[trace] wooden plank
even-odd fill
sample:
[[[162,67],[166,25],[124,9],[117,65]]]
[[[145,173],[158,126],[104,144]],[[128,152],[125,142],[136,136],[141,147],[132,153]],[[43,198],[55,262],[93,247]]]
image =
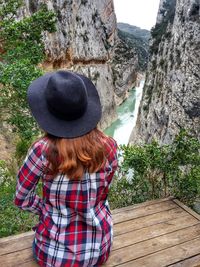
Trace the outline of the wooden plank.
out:
[[[175,262],[183,260],[189,258],[198,254],[199,253],[200,243],[200,237],[194,239],[175,246],[169,248],[152,254],[147,256],[136,260],[130,261],[119,266],[122,267],[165,267],[170,264],[172,264]],[[191,267],[190,265],[186,265],[187,267]],[[194,267],[196,267],[200,264],[198,264]],[[107,267],[110,265],[106,265]]]
[[[184,210],[178,207],[170,210],[160,212],[160,213],[153,214],[143,217],[138,218],[133,220],[120,223],[119,223],[115,225],[114,223],[114,235],[117,236],[117,235],[126,233],[132,231],[137,230],[142,228],[147,227],[151,225],[160,223],[171,220],[172,219],[183,216],[187,214]]]
[[[177,267],[182,266],[186,267],[199,266],[197,265],[188,265],[199,263],[200,252],[200,216],[178,201],[173,198],[167,198],[147,202],[112,211],[114,223],[114,244],[112,252],[108,262],[105,267],[111,266],[130,267],[143,267],[147,266],[159,267],[164,266]],[[0,266],[11,267],[21,266],[24,267],[34,267],[38,266],[33,259],[31,245],[32,247],[33,232],[29,232],[18,235],[0,239]],[[154,258],[160,257],[159,261]],[[197,247],[199,251],[195,252]],[[165,252],[168,258],[165,258]],[[184,251],[188,252],[184,255]],[[184,263],[186,265],[179,265]],[[178,246],[178,255],[177,253]]]
[[[147,216],[147,215],[157,213],[161,211],[172,209],[177,207],[177,204],[170,200],[168,201],[167,201],[159,203],[152,205],[147,206],[140,208],[134,209],[127,211],[123,211],[120,213],[118,213],[113,216],[113,220],[115,224],[122,222],[123,222],[136,218]]]
[[[31,260],[31,261],[23,263],[21,263],[20,267],[38,267],[39,266],[36,262],[35,260]]]
[[[32,249],[28,248],[30,249],[26,249],[12,253],[1,256],[0,257],[0,265],[3,267],[12,267],[21,266],[21,265],[32,261],[33,259]]]
[[[173,202],[180,206],[182,208],[190,214],[199,220],[200,220],[200,214],[197,213],[188,207],[178,200],[176,199],[174,199]]]
[[[22,250],[28,248],[30,248],[32,245],[34,233],[32,231],[29,235],[25,235],[23,238],[23,235],[21,236],[17,239],[15,238],[11,240],[7,240],[3,242],[0,243],[0,256],[3,255],[14,252]]]
[[[0,239],[0,255],[3,255],[11,252],[15,252],[19,250],[25,249],[30,247],[32,243],[34,233],[32,232],[28,232],[26,233],[21,234],[14,236],[12,236]],[[116,229],[120,228],[122,230],[130,230],[130,225],[132,231],[134,225],[145,227],[146,225],[144,221],[144,220],[143,216],[139,221],[131,222],[131,226],[128,221],[128,227],[124,228],[124,222],[122,222],[123,224],[118,227],[114,226],[115,235],[117,235],[119,231]],[[158,210],[162,210],[161,216],[160,214],[159,217],[159,223],[162,218],[165,220],[165,214],[163,214],[164,210],[169,208],[168,204],[163,207],[161,204],[161,207],[159,202],[159,206],[155,204],[156,205],[152,205],[157,207],[154,208],[158,211]],[[139,215],[140,214],[134,211],[130,211],[132,212],[129,212],[129,219]],[[153,213],[152,206],[148,206],[148,210],[146,210],[146,213]],[[148,223],[152,223],[152,218],[151,216],[147,218],[148,222]],[[178,213],[177,216],[181,216],[184,214]],[[115,223],[115,218],[116,214],[114,214],[113,219]],[[139,211],[141,215],[142,213],[144,213],[139,210],[138,211]],[[173,216],[168,219],[174,218]],[[167,203],[167,200],[164,202]],[[173,206],[175,205],[177,204],[173,204]],[[117,216],[119,216],[118,213]],[[116,220],[119,221],[119,219]]]
[[[172,220],[166,221],[159,224],[153,225],[134,231],[130,232],[114,237],[114,241],[112,250],[114,250],[134,244],[139,242],[153,238],[159,236],[179,230],[193,225],[200,224],[200,221],[188,214],[184,215],[186,216],[179,217]]]
[[[19,234],[6,237],[2,238],[0,238],[0,244],[5,243],[3,242],[18,240],[18,239],[33,235],[33,231],[28,231],[30,232],[27,232]]]
[[[128,246],[125,248],[118,249],[112,252],[105,267],[117,266],[118,264],[122,264],[131,261],[135,264],[130,266],[146,266],[145,264],[151,262],[151,267],[157,267],[152,262],[148,260],[148,254],[154,253],[158,251],[165,250],[170,247],[175,246],[193,239],[199,237],[199,246],[200,244],[200,224],[185,228],[171,233],[154,238]],[[170,256],[177,258],[176,257],[176,249],[174,249]],[[144,257],[144,265],[141,264]],[[142,259],[137,260],[135,259],[142,257]],[[165,261],[165,267],[167,262],[169,261]],[[145,260],[147,255],[147,261]],[[154,257],[157,258],[155,254]],[[157,259],[154,261],[157,262]],[[173,262],[168,262],[171,263]]]
[[[200,265],[200,254],[196,255],[187,259],[182,260],[178,262],[167,266],[168,267],[199,267]]]
[[[176,264],[165,266],[168,267],[199,267],[200,265],[200,255],[196,255],[198,256],[191,257],[190,259],[184,260]],[[21,267],[38,267],[39,265],[33,260],[25,263],[23,263],[19,266]]]
[[[112,214],[120,213],[124,211],[128,211],[134,209],[141,208],[146,206],[153,205],[159,203],[161,203],[167,201],[172,200],[175,198],[172,196],[169,197],[160,199],[156,199],[147,201],[140,203],[124,207],[112,210]]]

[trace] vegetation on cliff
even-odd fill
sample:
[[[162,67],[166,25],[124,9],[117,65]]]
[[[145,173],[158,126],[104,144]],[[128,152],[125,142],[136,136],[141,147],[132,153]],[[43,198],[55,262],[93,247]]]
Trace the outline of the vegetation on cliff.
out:
[[[148,45],[148,44],[150,37],[150,33],[149,31],[145,29],[141,29],[140,27],[135,26],[125,23],[123,23],[119,22],[118,24],[117,22],[117,27],[122,31],[126,32],[142,40]]]
[[[55,30],[55,16],[52,12],[48,11],[45,5],[41,5],[40,9],[31,16],[18,19],[16,17],[22,4],[22,0],[10,0],[6,1],[0,1],[0,38],[1,42],[0,49],[1,53],[0,64],[0,77],[1,91],[0,100],[1,120],[5,120],[12,125],[12,129],[17,133],[20,139],[19,143],[17,145],[17,149],[20,154],[25,152],[32,141],[33,136],[37,135],[39,131],[35,122],[30,114],[27,104],[26,97],[27,89],[31,81],[42,75],[42,70],[37,66],[45,59],[44,46],[42,39],[42,35],[43,31],[51,32]]]
[[[168,145],[159,145],[155,140],[149,144],[139,145],[130,145],[121,147],[123,158],[117,177],[112,186],[111,191],[110,198],[111,208],[117,208],[157,198],[167,197],[171,195],[175,196],[187,205],[193,207],[195,201],[200,195],[200,143],[197,138],[193,137],[184,130],[181,130],[174,140],[172,144]]]
[[[149,44],[150,32],[146,30],[143,30],[135,26],[130,25],[125,23],[118,23],[118,34],[119,38],[125,42],[129,48],[130,51],[130,49],[134,49],[134,50],[138,56],[138,60],[139,70],[141,71],[145,71],[147,67],[149,51]]]
[[[0,0],[0,50],[1,54],[0,59],[0,85],[1,89],[0,100],[0,114],[1,124],[4,120],[11,125],[12,129],[18,136],[18,142],[16,146],[16,154],[13,160],[7,162],[0,160],[0,193],[1,197],[0,202],[0,237],[1,237],[25,231],[30,230],[32,226],[38,220],[34,216],[20,211],[14,207],[13,202],[16,184],[16,163],[14,159],[15,157],[19,163],[27,152],[27,149],[33,140],[34,136],[39,134],[39,130],[29,111],[26,99],[26,95],[27,89],[31,81],[39,77],[44,72],[37,66],[45,59],[44,46],[42,39],[42,35],[43,31],[51,32],[55,30],[55,15],[47,10],[46,5],[41,5],[40,9],[31,16],[17,19],[19,10],[23,6],[23,1],[19,0],[12,0],[4,1]]]

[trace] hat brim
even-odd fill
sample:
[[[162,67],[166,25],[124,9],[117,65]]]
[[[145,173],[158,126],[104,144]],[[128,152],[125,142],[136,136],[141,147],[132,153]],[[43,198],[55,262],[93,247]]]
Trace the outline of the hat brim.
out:
[[[88,101],[87,108],[84,114],[79,119],[69,121],[61,119],[55,116],[49,111],[45,98],[45,89],[48,81],[52,73],[48,73],[38,78],[32,82],[28,89],[27,95],[28,103],[30,107],[32,114],[41,128],[46,132],[50,134],[58,137],[67,138],[73,138],[77,137],[82,136],[89,132],[96,127],[101,118],[102,112],[101,105],[98,93],[96,88],[90,80],[84,76],[76,73],[83,81],[86,87],[87,92],[88,96]]]

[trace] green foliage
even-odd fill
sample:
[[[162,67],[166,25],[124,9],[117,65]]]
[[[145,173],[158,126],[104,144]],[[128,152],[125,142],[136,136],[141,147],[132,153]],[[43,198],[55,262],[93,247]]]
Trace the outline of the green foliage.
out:
[[[24,155],[26,155],[29,147],[30,147],[30,143],[34,142],[32,141],[34,140],[25,139],[21,138],[21,140],[20,138],[16,144],[16,149],[15,154],[17,161],[18,165],[21,165],[23,160],[24,160]]]
[[[5,163],[6,162],[1,161],[0,164],[0,195],[4,197],[0,197],[0,238],[11,235],[31,230],[32,227],[36,224],[38,220],[37,216],[35,216],[32,214],[22,211],[18,210],[20,209],[13,205],[14,194],[15,196],[16,181],[14,177],[12,172],[9,169]]]
[[[8,187],[8,186],[3,185],[0,189],[0,194],[3,195],[3,198],[0,198],[0,238],[3,237],[23,232],[30,231],[33,226],[37,223],[37,217],[32,214],[27,213],[22,211],[19,211],[19,209],[13,205],[13,201],[15,192],[15,184],[13,181],[13,184]]]
[[[36,12],[31,16],[16,20],[18,10],[22,5],[22,1],[16,0],[0,1],[0,48],[1,52],[0,65],[0,87],[1,87],[0,102],[1,120],[7,120],[12,126],[13,131],[17,132],[19,139],[16,148],[16,156],[18,163],[21,162],[34,136],[38,134],[39,130],[35,122],[30,114],[26,99],[27,88],[33,80],[39,77],[43,72],[38,66],[45,58],[44,47],[42,40],[42,35],[43,31],[47,31],[51,32],[55,30],[55,17],[53,13],[48,11],[44,5]],[[2,237],[30,230],[37,222],[37,217],[31,214],[21,211],[13,205],[13,201],[16,187],[16,165],[12,163],[0,161],[0,195],[2,196],[0,199],[0,237]]]
[[[200,194],[200,157],[199,153],[200,149],[200,142],[195,138],[188,134],[185,130],[181,130],[179,135],[174,140],[172,144],[168,145],[159,145],[156,141],[142,146],[134,145],[122,146],[121,148],[123,155],[123,162],[118,175],[118,179],[114,181],[110,199],[112,203],[112,206],[117,207],[140,202],[155,198],[166,197],[170,195],[173,195],[188,205],[192,206],[195,200]],[[132,174],[130,174],[130,169],[132,169]]]
[[[5,161],[1,160],[0,161],[0,185],[9,178],[10,172],[7,166]]]
[[[42,35],[44,31],[52,32],[55,31],[55,15],[50,11],[48,11],[46,5],[41,5],[40,9],[29,17],[25,17],[20,19],[16,19],[17,12],[20,7],[22,7],[22,1],[18,0],[9,0],[7,1],[0,1],[0,32],[1,48],[2,52],[0,66],[0,83],[2,87],[1,90],[0,100],[1,120],[5,119],[13,126],[13,130],[17,132],[22,141],[26,143],[27,141],[32,142],[33,136],[37,135],[39,131],[35,122],[30,114],[27,104],[26,97],[27,88],[33,80],[42,75],[43,71],[37,66],[45,59],[44,46],[42,39]]]
[[[3,55],[3,57],[7,63],[14,63],[19,60],[23,59],[24,60],[26,59],[33,64],[36,65],[41,62],[44,58],[44,47],[42,41],[42,32],[47,31],[51,32],[55,30],[55,26],[54,25],[55,21],[55,17],[53,13],[48,11],[45,5],[42,6],[39,11],[38,11],[29,17],[26,17],[20,20],[16,20],[16,14],[15,5],[20,6],[21,1],[16,1],[10,0],[0,6],[0,12],[1,20],[0,27],[1,25],[0,37],[3,44],[3,48],[5,52]]]
[[[18,207],[14,206],[13,202],[15,194],[16,184],[16,177],[15,179],[16,173],[15,166],[13,166],[13,162],[7,162],[0,160],[0,197],[1,195],[0,202],[0,238],[7,236],[24,232],[31,230],[33,226],[38,223],[38,219],[35,215],[28,212],[21,211]],[[40,182],[37,188],[37,194],[42,195],[42,187]]]

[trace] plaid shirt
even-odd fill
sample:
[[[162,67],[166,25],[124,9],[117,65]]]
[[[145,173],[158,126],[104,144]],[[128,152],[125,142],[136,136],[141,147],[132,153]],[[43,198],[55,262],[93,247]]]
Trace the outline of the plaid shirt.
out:
[[[15,201],[15,205],[24,210],[27,210],[39,215],[39,223],[34,227],[35,235],[34,243],[37,260],[40,266],[63,267],[73,267],[100,266],[107,260],[112,242],[112,220],[107,198],[110,184],[117,166],[117,146],[115,141],[111,138],[106,138],[107,147],[109,148],[107,160],[105,166],[97,172],[91,174],[86,172],[81,180],[69,180],[66,175],[60,174],[56,176],[53,180],[48,180],[43,171],[47,163],[44,153],[48,143],[48,138],[42,138],[33,145],[29,151],[23,165],[19,170]],[[36,186],[40,178],[42,179],[43,189],[43,196],[41,199],[35,192]]]

